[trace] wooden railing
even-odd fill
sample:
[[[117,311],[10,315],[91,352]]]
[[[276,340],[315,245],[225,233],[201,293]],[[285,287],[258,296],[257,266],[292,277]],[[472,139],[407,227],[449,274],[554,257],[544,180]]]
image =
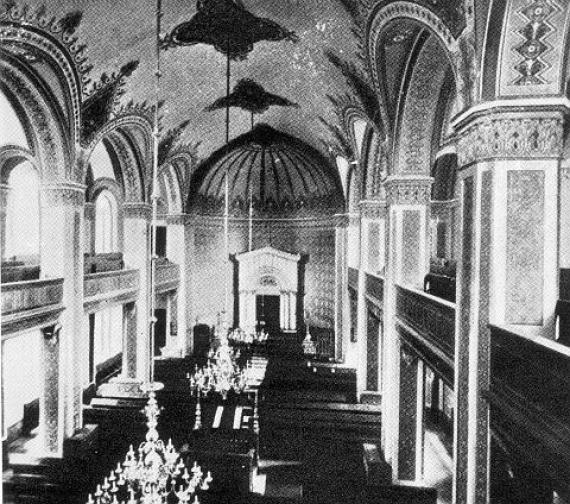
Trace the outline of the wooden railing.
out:
[[[397,317],[410,327],[429,343],[444,353],[448,359],[454,360],[455,346],[455,318],[456,310],[454,304],[423,292],[400,286],[396,286],[396,309]]]
[[[156,272],[155,291],[158,293],[164,292],[175,289],[178,287],[180,276],[180,266],[177,264],[169,262],[163,262],[156,265]]]
[[[139,287],[139,274],[138,270],[119,270],[106,272],[89,274],[84,276],[84,307],[85,311],[92,312],[113,304],[120,304],[136,300]]]
[[[485,394],[490,404],[492,428],[495,434],[513,450],[528,458],[529,466],[537,463],[548,471],[557,482],[556,486],[570,490],[570,409],[570,349],[553,341],[538,337],[532,338],[516,334],[508,329],[491,326],[491,387]]]
[[[62,303],[63,295],[63,279],[36,280],[6,283],[2,284],[1,301],[2,329],[3,334],[9,333],[18,330],[28,329],[35,326],[41,326],[54,321],[63,309]]]
[[[384,278],[368,273],[366,275],[366,295],[374,299],[380,306],[383,302],[384,296]]]

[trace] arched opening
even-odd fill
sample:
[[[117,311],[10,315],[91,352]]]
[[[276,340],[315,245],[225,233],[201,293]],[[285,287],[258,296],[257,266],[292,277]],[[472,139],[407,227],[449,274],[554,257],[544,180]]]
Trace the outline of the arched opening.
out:
[[[118,212],[116,199],[112,193],[108,190],[102,190],[96,198],[95,207],[95,253],[110,253],[118,251],[118,220],[117,216]]]
[[[106,178],[116,180],[114,166],[108,151],[102,140],[95,146],[91,154],[89,164],[92,172],[93,180],[96,180],[100,178]]]
[[[20,163],[12,169],[8,177],[7,188],[5,243],[2,271],[2,282],[14,281],[30,280],[39,278],[40,250],[40,208],[39,175],[35,167],[28,160]]]

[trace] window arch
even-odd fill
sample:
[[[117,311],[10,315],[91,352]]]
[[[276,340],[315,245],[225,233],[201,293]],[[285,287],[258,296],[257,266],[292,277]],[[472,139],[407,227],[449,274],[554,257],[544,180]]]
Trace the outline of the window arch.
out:
[[[40,244],[40,209],[39,174],[33,165],[28,161],[24,161],[13,168],[8,178],[8,186],[9,190],[7,200],[5,257],[21,260],[30,264],[39,264]]]
[[[118,232],[117,203],[115,197],[110,191],[105,189],[100,192],[96,199],[95,206],[95,253],[106,253],[118,251]]]

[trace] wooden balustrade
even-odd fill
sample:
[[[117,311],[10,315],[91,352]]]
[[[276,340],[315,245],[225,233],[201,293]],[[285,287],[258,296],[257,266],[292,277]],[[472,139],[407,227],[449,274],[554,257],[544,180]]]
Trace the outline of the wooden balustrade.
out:
[[[555,342],[541,337],[531,338],[517,334],[507,329],[491,326],[491,386],[485,393],[491,409],[491,426],[494,434],[506,444],[509,450],[515,453],[538,471],[547,470],[549,479],[555,482],[555,486],[570,492],[570,403],[570,349]]]
[[[157,263],[156,267],[155,290],[156,293],[162,293],[170,290],[174,290],[178,287],[180,276],[180,265],[166,261]]]
[[[139,287],[139,274],[138,270],[118,270],[106,272],[89,274],[84,276],[84,308],[86,312],[93,312],[108,306],[116,304],[122,304],[136,300]]]
[[[43,327],[56,322],[58,315],[63,309],[62,301],[63,295],[63,278],[56,279],[36,280],[7,283],[2,285],[1,299],[2,321],[2,335],[35,327]]]
[[[396,285],[396,312],[398,318],[412,329],[431,346],[434,346],[453,362],[455,350],[455,323],[456,309],[454,304],[420,291]]]

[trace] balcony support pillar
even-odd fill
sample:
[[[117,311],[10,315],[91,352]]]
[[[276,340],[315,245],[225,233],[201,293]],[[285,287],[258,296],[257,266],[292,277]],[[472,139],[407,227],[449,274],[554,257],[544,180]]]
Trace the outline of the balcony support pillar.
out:
[[[41,188],[41,255],[40,259],[42,276],[49,278],[63,278],[63,290],[62,303],[65,309],[60,316],[61,329],[57,331],[57,344],[46,353],[50,366],[58,366],[58,375],[60,394],[60,406],[63,411],[63,418],[58,411],[58,419],[63,420],[63,426],[57,425],[58,432],[62,430],[64,437],[69,437],[82,426],[82,396],[83,386],[89,382],[88,348],[89,342],[84,326],[83,295],[83,256],[82,252],[83,222],[84,213],[83,208],[85,186],[71,182],[45,185]],[[63,440],[62,435],[49,441],[49,452],[61,453]],[[43,425],[53,432],[57,427]],[[50,415],[45,421],[57,421]]]
[[[538,336],[552,337],[554,333],[554,312],[557,294],[558,190],[558,174],[562,152],[563,124],[563,111],[551,108],[542,110],[492,110],[484,115],[465,115],[454,125],[459,137],[457,150],[460,169],[456,191],[460,202],[459,217],[458,309],[456,320],[455,389],[456,397],[455,440],[454,501],[469,504],[488,502],[490,410],[482,394],[490,386],[490,339],[489,322],[501,326],[514,326]]]
[[[400,410],[408,406],[416,408],[417,400],[422,391],[418,389],[416,381],[402,369],[402,341],[395,323],[396,313],[396,285],[404,285],[421,288],[429,263],[429,206],[432,178],[422,175],[403,175],[389,177],[386,182],[386,191],[388,208],[386,229],[387,237],[386,275],[384,285],[384,304],[383,308],[384,328],[384,351],[382,363],[383,373],[383,420],[382,441],[387,460],[391,463],[394,478],[409,480],[414,480],[421,477],[421,467],[417,467],[417,460],[421,460],[421,451],[423,447],[421,429],[416,429],[417,414],[413,414],[409,425],[400,423],[400,418],[412,412]]]

